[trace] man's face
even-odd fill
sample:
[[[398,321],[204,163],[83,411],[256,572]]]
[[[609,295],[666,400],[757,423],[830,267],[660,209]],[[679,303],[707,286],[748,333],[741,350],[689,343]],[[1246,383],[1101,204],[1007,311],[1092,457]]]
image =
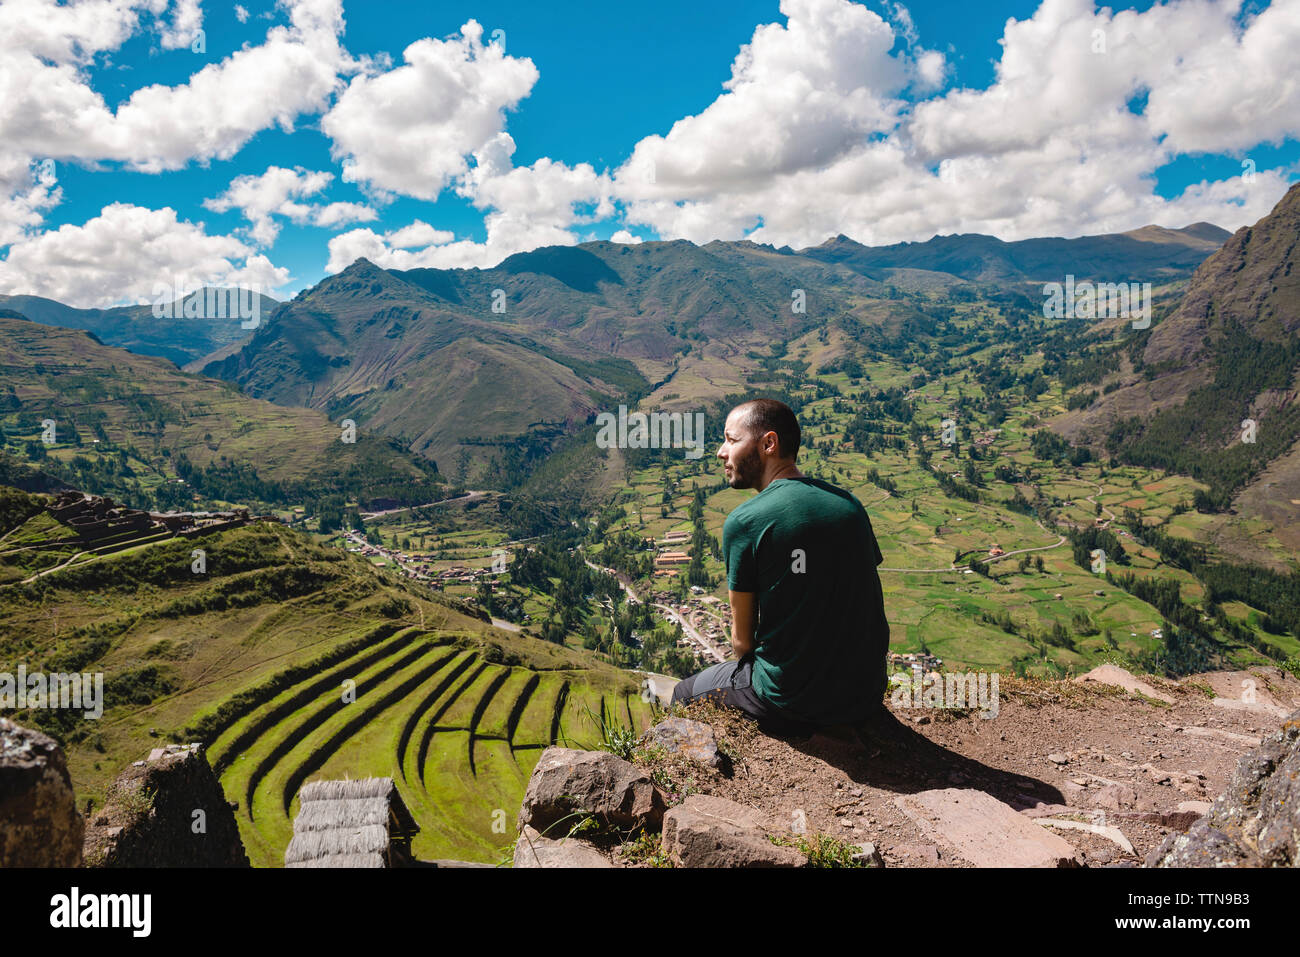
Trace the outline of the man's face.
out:
[[[745,414],[739,410],[734,410],[729,414],[724,427],[724,440],[717,453],[723,464],[725,477],[731,488],[746,489],[755,487],[762,473],[762,466],[757,435],[752,434],[745,421]]]

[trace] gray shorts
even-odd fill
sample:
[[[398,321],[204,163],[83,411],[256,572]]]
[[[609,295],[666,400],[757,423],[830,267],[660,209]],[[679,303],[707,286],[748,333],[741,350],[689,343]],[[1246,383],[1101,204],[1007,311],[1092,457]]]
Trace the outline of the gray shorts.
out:
[[[775,733],[808,734],[814,729],[810,724],[787,717],[781,710],[756,693],[751,686],[753,655],[748,655],[740,660],[723,662],[678,682],[672,694],[671,704],[684,704],[699,700],[710,700],[721,706],[736,709],[758,720],[765,729]]]

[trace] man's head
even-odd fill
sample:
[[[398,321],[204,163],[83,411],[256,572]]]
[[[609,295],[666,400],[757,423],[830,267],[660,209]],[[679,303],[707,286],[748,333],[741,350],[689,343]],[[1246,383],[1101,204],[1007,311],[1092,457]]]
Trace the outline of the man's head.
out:
[[[723,461],[725,475],[731,487],[740,489],[755,488],[761,491],[779,472],[790,471],[797,475],[794,465],[801,439],[801,431],[793,411],[781,401],[763,398],[751,400],[735,407],[728,415],[724,429],[724,440],[716,455]]]

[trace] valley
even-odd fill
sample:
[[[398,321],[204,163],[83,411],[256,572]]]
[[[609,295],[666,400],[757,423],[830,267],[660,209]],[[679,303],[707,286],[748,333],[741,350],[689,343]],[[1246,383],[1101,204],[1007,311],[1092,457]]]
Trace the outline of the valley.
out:
[[[872,250],[842,237],[800,252],[742,243],[589,243],[511,256],[493,270],[384,270],[363,259],[268,313],[253,334],[179,367],[11,312],[0,317],[0,669],[103,672],[106,702],[102,721],[35,709],[18,716],[62,740],[78,795],[99,802],[110,779],[161,741],[204,743],[255,866],[281,865],[301,784],[319,778],[391,776],[420,827],[415,856],[498,863],[515,837],[513,814],[540,750],[555,742],[592,746],[649,726],[657,712],[641,691],[644,673],[682,677],[728,655],[730,619],[720,545],[724,518],[752,493],[729,488],[714,457],[727,409],[752,394],[779,397],[796,411],[804,433],[799,468],[853,492],[866,508],[885,558],[880,568],[894,654],[928,656],[950,671],[1000,672],[1028,680],[1077,676],[1102,663],[1169,677],[1271,664],[1300,674],[1300,573],[1295,560],[1297,473],[1288,466],[1299,444],[1290,304],[1276,299],[1261,330],[1242,313],[1209,353],[1178,353],[1169,343],[1195,301],[1238,302],[1221,261],[1257,255],[1202,223],[1186,229],[1010,244],[965,235]],[[54,511],[56,493],[70,488],[155,514],[245,511],[258,522],[136,540],[95,552]],[[1153,283],[1152,325],[1046,313],[1043,285],[1070,276]],[[704,423],[703,452],[631,442],[624,428],[600,430],[621,408]],[[1244,452],[1224,430],[1249,415],[1263,438]],[[1300,197],[1294,188],[1260,235],[1287,230]],[[1293,247],[1270,241],[1265,252],[1289,263]],[[506,312],[491,311],[494,289],[505,289]]]

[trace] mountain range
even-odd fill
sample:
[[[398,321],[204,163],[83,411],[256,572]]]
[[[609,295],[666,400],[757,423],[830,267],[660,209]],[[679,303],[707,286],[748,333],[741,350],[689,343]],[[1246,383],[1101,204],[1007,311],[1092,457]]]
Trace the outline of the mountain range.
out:
[[[1295,400],[1297,293],[1291,267],[1300,226],[1300,195],[1294,187],[1268,218],[1234,235],[1205,222],[1178,229],[1151,226],[1121,234],[1008,242],[984,235],[937,236],[925,242],[868,247],[841,236],[799,251],[747,242],[593,242],[515,254],[491,269],[384,269],[363,258],[280,305],[267,300],[260,324],[155,320],[146,307],[80,311],[33,297],[7,297],[1,305],[38,322],[85,327],[106,344],[166,356],[204,379],[234,383],[245,396],[318,412],[322,430],[347,418],[419,457],[441,462],[444,471],[491,482],[501,462],[543,459],[602,412],[642,399],[659,409],[696,408],[752,388],[751,373],[791,344],[815,333],[822,368],[874,345],[913,341],[918,357],[938,303],[984,299],[1019,308],[1030,321],[1041,305],[1038,284],[1062,279],[1153,282],[1160,307],[1154,328],[1132,336],[1113,319],[1095,322],[1108,370],[1095,397],[1050,423],[1061,435],[1128,460],[1193,474],[1212,486],[1207,498],[1221,508],[1274,462],[1273,484],[1300,475],[1300,452],[1290,451],[1300,426]],[[1252,416],[1262,429],[1258,443],[1234,443],[1232,436]],[[1224,455],[1191,455],[1214,447]]]
[[[80,309],[43,297],[27,295],[0,295],[0,309],[11,311],[39,324],[91,331],[101,341],[139,354],[162,357],[181,365],[232,346],[247,338],[250,332],[237,317],[207,316],[204,308],[195,308],[205,296],[220,294],[224,299],[233,291],[224,287],[205,287],[173,303],[164,303],[177,318],[155,316],[154,305],[143,305]],[[259,293],[245,292],[245,303],[251,303],[255,294],[258,316],[267,316],[279,305],[278,301]],[[192,318],[184,318],[188,307]]]
[[[242,346],[215,360],[189,367],[239,384],[251,395],[349,416],[443,463],[463,458],[479,462],[524,438],[545,444],[625,401],[653,392],[656,405],[670,408],[716,400],[744,389],[754,354],[848,318],[850,330],[872,329],[892,337],[924,318],[920,305],[899,290],[997,282],[997,294],[1027,295],[1019,286],[1047,277],[1184,279],[1214,249],[1222,231],[1202,223],[1180,231],[1151,227],[1124,235],[1005,243],[986,236],[936,237],[929,242],[871,249],[842,237],[800,252],[743,242],[652,242],[636,245],[592,242],[573,247],[548,247],[509,257],[493,269],[387,271],[363,259],[288,302]]]
[[[72,485],[122,497],[173,473],[184,474],[189,486],[155,487],[154,495],[167,493],[157,504],[188,507],[191,488],[219,500],[294,501],[310,490],[323,494],[426,502],[440,496],[435,464],[361,431],[354,442],[344,441],[344,431],[319,411],[278,405],[243,395],[235,385],[181,371],[165,359],[139,355],[101,343],[92,332],[39,325],[7,310],[0,310],[0,418],[6,438],[17,441],[26,437],[26,456],[36,465]],[[46,420],[55,423],[49,452],[36,436]],[[110,454],[107,462],[95,462],[79,452],[95,447]]]

